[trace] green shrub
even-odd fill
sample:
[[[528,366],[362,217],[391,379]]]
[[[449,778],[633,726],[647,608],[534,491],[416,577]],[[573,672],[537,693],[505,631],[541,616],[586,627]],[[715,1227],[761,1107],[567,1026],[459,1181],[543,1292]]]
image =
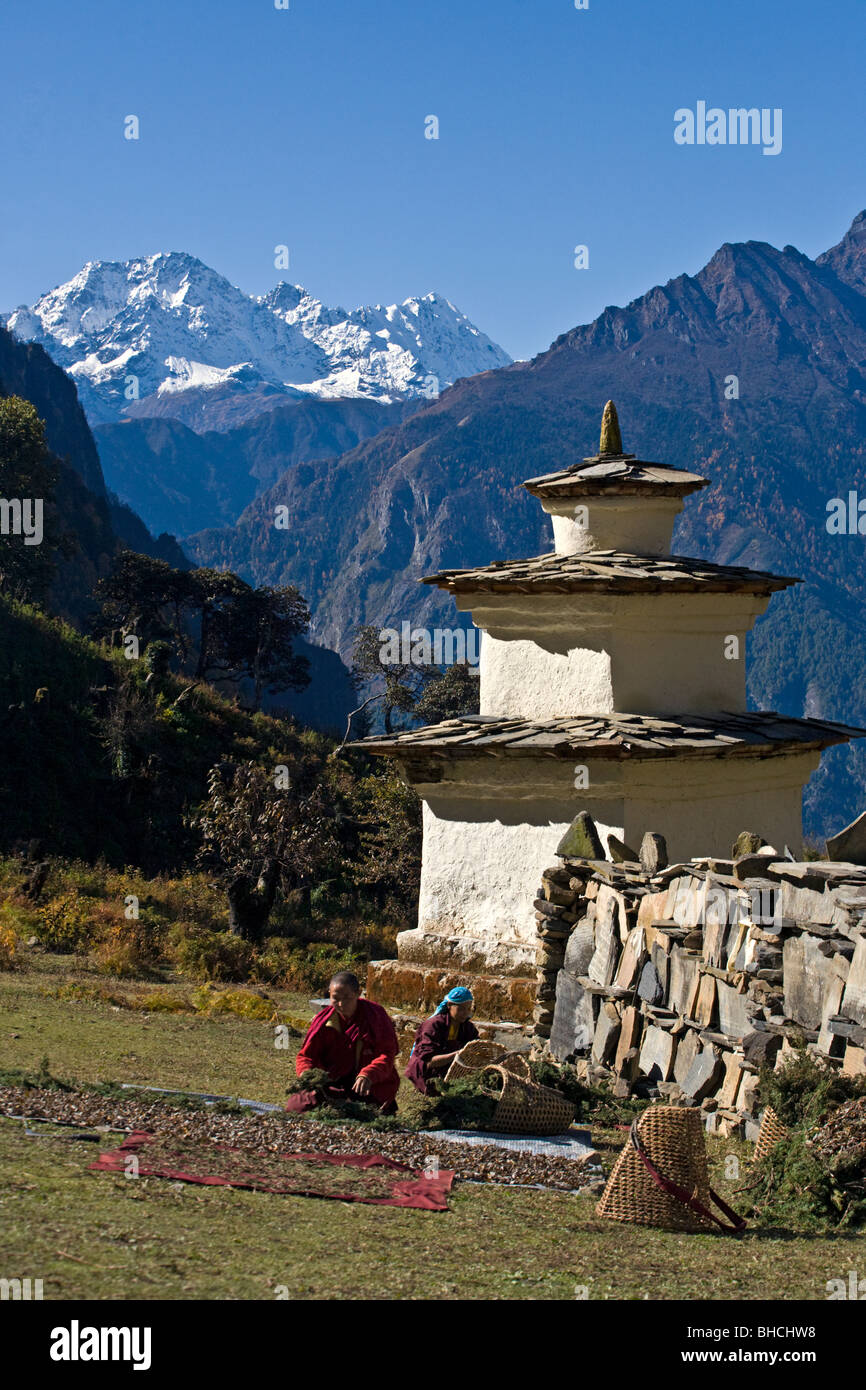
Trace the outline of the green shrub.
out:
[[[190,999],[183,995],[164,991],[155,991],[139,998],[136,1002],[138,1008],[142,1011],[152,1013],[187,1013],[192,1012],[193,1006]]]
[[[49,879],[49,885],[57,884],[57,891],[61,893],[65,889],[74,888],[81,894],[93,897],[106,897],[106,881],[110,873],[105,864],[100,862],[91,865],[79,860],[65,861],[59,860],[52,863]]]
[[[0,920],[0,970],[11,971],[16,968],[17,936],[15,929],[9,922]]]
[[[252,944],[229,932],[214,931],[195,923],[178,923],[170,933],[170,948],[173,959],[181,973],[205,981],[239,982],[249,979],[254,964],[255,952]]]
[[[0,904],[0,969],[11,970],[21,968],[22,963],[18,948],[21,941],[26,940],[38,932],[39,921],[36,909],[16,902],[7,901]]]
[[[866,1225],[866,1146],[863,1122],[859,1117],[866,1102],[866,1078],[847,1076],[806,1051],[802,1044],[778,1071],[765,1067],[759,1076],[759,1101],[772,1107],[790,1132],[756,1166],[744,1191],[751,1203],[749,1215],[761,1226],[816,1232]],[[851,1128],[843,1142],[835,1131]]]
[[[761,1104],[772,1106],[782,1123],[792,1128],[807,1127],[818,1124],[836,1107],[845,1101],[866,1093],[866,1079],[847,1076],[806,1052],[805,1045],[796,1051],[778,1071],[770,1068],[762,1069],[759,1079],[759,1099]]]
[[[232,1013],[245,1018],[271,1022],[277,1019],[278,1013],[276,1004],[266,996],[245,990],[218,990],[212,985],[205,985],[192,992],[192,1003],[196,1010],[210,1015],[218,1013]]]
[[[173,651],[171,646],[167,641],[155,640],[148,643],[143,658],[145,670],[159,677],[166,676],[169,672]]]
[[[168,920],[176,922],[188,922],[207,927],[212,930],[226,930],[228,925],[228,914],[225,896],[217,890],[206,875],[201,873],[189,873],[180,878],[168,878],[151,881],[148,885],[150,899],[164,913]]]
[[[46,997],[55,998],[60,1000],[89,1003],[103,1003],[118,1007],[130,1007],[129,1001],[123,996],[115,993],[105,988],[74,981],[66,981],[56,986],[46,988],[39,991]]]
[[[853,1228],[866,1224],[866,1176],[861,1155],[842,1153],[828,1160],[821,1157],[810,1148],[805,1132],[800,1129],[775,1145],[758,1167],[744,1190],[751,1204],[745,1214],[759,1226],[810,1232]]]
[[[166,933],[165,927],[148,906],[140,909],[138,918],[117,918],[106,927],[103,938],[96,948],[95,954],[97,966],[100,972],[122,978],[135,978],[152,974],[162,954]]]
[[[252,977],[257,980],[297,992],[322,993],[335,973],[345,970],[353,971],[363,983],[366,973],[366,961],[353,950],[341,949],[329,943],[313,943],[303,944],[283,938],[272,937],[266,940],[254,963]]]
[[[37,910],[36,936],[50,950],[63,953],[86,950],[95,945],[98,930],[94,915],[97,900],[85,897],[74,890],[69,890],[59,896],[53,898]]]

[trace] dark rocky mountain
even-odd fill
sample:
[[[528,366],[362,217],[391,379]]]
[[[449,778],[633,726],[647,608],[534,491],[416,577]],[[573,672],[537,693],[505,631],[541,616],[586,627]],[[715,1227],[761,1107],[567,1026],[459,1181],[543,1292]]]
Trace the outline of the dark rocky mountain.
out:
[[[50,596],[52,610],[73,623],[80,623],[91,610],[91,592],[97,579],[106,573],[117,550],[123,545],[185,567],[189,562],[172,534],[154,538],[139,517],[107,493],[95,443],[77,397],[76,386],[39,345],[21,343],[0,325],[0,396],[16,395],[31,401],[46,424],[46,437],[54,458],[58,476],[54,503],[63,530],[73,543],[73,554],[57,557],[57,569]]]
[[[866,282],[866,209],[857,215],[848,231],[840,242],[817,258],[816,264],[828,267],[844,282],[862,293]]]
[[[389,404],[359,399],[325,401],[308,398],[263,410],[255,419],[232,428],[199,432],[179,419],[155,416],[93,427],[107,484],[154,528],[170,528],[180,536],[210,527],[232,524],[254,497],[275,482],[287,469],[304,460],[328,457],[347,451],[389,425],[396,424],[412,410],[416,403],[400,402]]]
[[[46,436],[49,447],[58,458],[64,459],[94,496],[105,497],[105,486],[97,450],[74,383],[52,360],[44,348],[34,343],[21,343],[0,323],[0,396],[17,395],[32,402],[46,426]]]
[[[865,538],[827,533],[828,502],[856,491],[866,499],[866,215],[860,213],[839,245],[813,261],[791,246],[779,250],[765,243],[724,244],[697,276],[680,276],[623,308],[609,307],[593,322],[564,334],[536,359],[462,380],[407,419],[337,458],[309,460],[292,467],[244,512],[235,528],[205,530],[187,542],[199,563],[227,564],[257,582],[298,584],[314,608],[316,640],[346,653],[359,622],[456,623],[455,609],[446,595],[417,586],[417,577],[438,567],[469,566],[550,549],[550,524],[518,483],[595,451],[602,403],[611,396],[618,404],[627,450],[703,472],[714,484],[687,504],[674,538],[680,553],[800,574],[808,582],[774,601],[752,640],[750,698],[760,706],[866,724],[866,695],[859,678],[866,654],[862,601],[866,571]],[[834,749],[807,793],[807,826],[813,834],[830,832],[865,808],[866,750]],[[289,506],[290,530],[274,528],[274,507]]]
[[[127,505],[119,500],[113,493],[109,492],[109,511],[112,528],[118,540],[124,548],[163,560],[176,569],[191,569],[191,562],[173,534],[165,531],[154,537],[139,516]]]
[[[73,554],[57,557],[57,571],[48,600],[51,611],[80,627],[92,610],[92,592],[96,581],[107,573],[117,549],[126,548],[162,559],[176,568],[189,568],[191,563],[174,536],[167,530],[154,537],[135,511],[106,488],[96,447],[77,397],[75,385],[39,345],[20,343],[0,324],[0,396],[18,395],[32,402],[47,425],[46,431],[58,475],[55,504],[64,531],[74,544]],[[301,640],[296,649],[310,661],[310,685],[302,692],[289,692],[265,699],[266,708],[283,709],[316,727],[344,732],[347,712],[356,702],[349,671],[336,653]],[[352,402],[359,407],[358,426],[387,408],[364,402]],[[153,421],[157,429],[174,422]],[[251,446],[252,467],[256,466],[255,448]]]
[[[124,418],[133,420],[155,418],[178,420],[198,433],[234,429],[270,410],[285,406],[293,394],[299,400],[310,400],[299,393],[257,380],[252,382],[234,378],[204,390],[195,387],[162,394],[155,393],[140,400],[131,402],[125,407]]]
[[[359,704],[359,697],[350,669],[336,652],[300,637],[293,644],[294,651],[309,662],[310,683],[304,690],[265,694],[262,707],[264,711],[275,716],[287,713],[302,723],[324,732],[341,737],[345,734],[349,712]]]

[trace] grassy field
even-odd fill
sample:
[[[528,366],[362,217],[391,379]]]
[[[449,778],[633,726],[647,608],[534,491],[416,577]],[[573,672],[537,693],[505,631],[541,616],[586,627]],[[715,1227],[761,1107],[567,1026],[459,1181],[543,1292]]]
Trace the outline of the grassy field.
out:
[[[782,1232],[754,1232],[735,1242],[721,1236],[680,1235],[598,1220],[593,1199],[554,1192],[457,1184],[449,1213],[431,1213],[185,1185],[87,1172],[96,1147],[59,1137],[27,1138],[21,1122],[0,1118],[0,1276],[43,1278],[46,1299],[270,1299],[573,1299],[824,1300],[826,1282],[866,1263],[866,1236],[810,1237]],[[47,1055],[53,1075],[83,1081],[132,1081],[281,1101],[292,1053],[275,1049],[272,1023],[228,1014],[147,1013],[104,998],[68,998],[70,984],[80,992],[105,988],[105,980],[61,957],[39,956],[26,971],[0,974],[0,1066],[35,1071]],[[713,1185],[731,1202],[736,1184],[725,1176],[725,1158],[735,1153],[744,1165],[751,1147],[709,1139]],[[280,1010],[300,1018],[313,1012],[306,998],[267,991]],[[620,1131],[593,1131],[608,1167],[624,1137]],[[112,984],[108,993],[134,1004],[145,986]]]
[[[275,1102],[283,1100],[291,1052],[274,1048],[275,1028],[266,1020],[248,1019],[229,1013],[213,1014],[148,1012],[95,998],[70,998],[74,990],[106,995],[136,1005],[146,996],[177,996],[177,985],[109,981],[69,957],[38,955],[26,972],[0,973],[0,1065],[27,1071],[36,1071],[46,1056],[53,1074],[89,1082],[122,1081],[235,1095]],[[299,1023],[315,1013],[307,998],[272,989],[266,992],[281,1014],[297,1015]]]

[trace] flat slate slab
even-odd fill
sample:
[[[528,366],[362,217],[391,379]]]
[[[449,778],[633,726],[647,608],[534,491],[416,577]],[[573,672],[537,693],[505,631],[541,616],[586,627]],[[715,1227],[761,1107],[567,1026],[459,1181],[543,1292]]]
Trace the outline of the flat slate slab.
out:
[[[682,496],[709,485],[708,480],[701,476],[668,464],[642,460],[632,453],[605,453],[586,457],[568,467],[524,481],[523,486],[535,496],[569,496],[590,491],[622,493],[640,496],[670,495]]]
[[[717,996],[720,1030],[732,1040],[738,1040],[747,1035],[752,1029],[751,1017],[746,1008],[747,1003],[751,1002],[748,994],[741,994],[728,984],[720,980],[717,983]]]
[[[585,990],[578,980],[565,970],[560,970],[557,977],[554,1016],[549,1039],[550,1050],[555,1059],[561,1061],[572,1055],[589,1047],[593,1039],[594,1025],[591,994]]]
[[[722,1079],[723,1069],[720,1060],[716,1057],[711,1048],[704,1048],[697,1053],[684,1079],[679,1083],[685,1094],[699,1100],[713,1093]]]
[[[827,851],[834,860],[847,860],[866,865],[866,811],[855,820],[836,835],[827,840]]]
[[[640,998],[651,1005],[658,1005],[664,1002],[665,991],[657,970],[652,961],[647,961],[643,967],[638,984],[637,991]]]
[[[616,1007],[609,1003],[605,1003],[601,1007],[592,1046],[591,1058],[595,1063],[606,1066],[613,1062],[617,1050],[621,1028],[621,1019]]]
[[[855,951],[852,959],[842,1003],[841,1012],[859,1024],[866,1024],[866,937],[861,937],[856,944]]]
[[[786,938],[783,946],[785,1014],[796,1023],[808,1029],[817,1030],[821,1028],[824,1016],[825,995],[835,976],[831,962],[820,950],[821,939],[807,932]]]
[[[576,923],[568,939],[565,951],[563,968],[576,978],[586,974],[595,951],[594,934],[594,921],[585,917]]]
[[[639,1069],[642,1074],[656,1080],[665,1082],[669,1080],[673,1069],[673,1061],[677,1042],[670,1033],[655,1027],[648,1027],[644,1035],[639,1058]]]

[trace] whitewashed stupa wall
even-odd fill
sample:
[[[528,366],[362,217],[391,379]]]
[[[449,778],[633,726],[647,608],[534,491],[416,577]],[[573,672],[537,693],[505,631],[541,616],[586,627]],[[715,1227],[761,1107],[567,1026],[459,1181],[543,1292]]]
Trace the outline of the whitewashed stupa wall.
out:
[[[732,845],[743,829],[754,829],[781,852],[786,845],[797,854],[802,844],[802,788],[819,764],[820,752],[814,750],[757,757],[664,760],[661,778],[651,762],[631,764],[628,773],[628,789],[624,804],[624,840],[637,850],[646,829],[657,829],[665,836],[670,862],[708,855],[729,858]]]
[[[594,818],[604,847],[611,832],[637,849],[647,828],[664,834],[671,861],[709,854],[725,857],[742,829],[756,827],[774,846],[800,848],[802,786],[820,761],[817,751],[797,755],[719,759],[667,759],[642,762],[595,760],[573,765],[568,760],[489,758],[480,770],[476,759],[453,763],[440,783],[413,782],[423,802],[423,844],[418,927],[397,937],[399,959],[490,974],[533,974],[537,940],[531,891],[554,858],[557,845],[578,812],[586,809]],[[574,788],[576,767],[586,767],[587,787]]]
[[[542,593],[538,594],[458,595],[458,607],[472,612],[473,622],[483,631],[480,660],[480,711],[483,715],[539,719],[611,713],[673,714],[734,712],[746,709],[745,647],[747,633],[768,604],[768,597],[745,594],[693,594],[583,595]]]
[[[578,498],[542,500],[541,506],[552,518],[555,551],[560,554],[572,555],[594,550],[609,550],[659,556],[669,554],[675,518],[684,505],[681,497],[585,496]]]

